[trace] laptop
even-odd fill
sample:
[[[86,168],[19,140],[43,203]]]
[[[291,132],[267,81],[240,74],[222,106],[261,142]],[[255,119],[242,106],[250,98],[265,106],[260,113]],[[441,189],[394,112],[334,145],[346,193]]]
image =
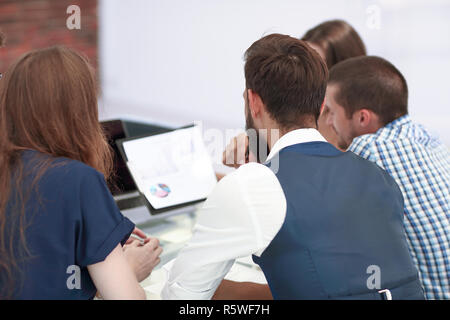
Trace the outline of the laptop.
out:
[[[193,125],[168,131],[115,140],[123,161],[126,165],[140,196],[141,204],[145,204],[151,216],[157,216],[192,211],[197,204],[205,200],[215,186],[217,182],[211,159],[203,140],[200,128]]]
[[[122,139],[151,134],[166,132],[173,130],[172,128],[146,123],[120,119],[100,121],[109,144],[113,151],[113,157],[114,167],[112,180],[108,186],[118,206],[121,211],[140,207],[145,209],[145,205],[130,173],[125,162],[124,162],[116,143],[117,140]]]

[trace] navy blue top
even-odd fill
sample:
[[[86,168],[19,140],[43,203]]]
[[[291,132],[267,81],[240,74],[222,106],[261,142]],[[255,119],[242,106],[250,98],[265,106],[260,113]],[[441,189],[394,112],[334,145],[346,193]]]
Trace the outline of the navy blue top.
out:
[[[37,192],[32,192],[25,208],[26,220],[29,225],[25,232],[27,245],[30,250],[32,257],[22,264],[22,281],[15,291],[14,299],[92,299],[97,291],[87,271],[87,266],[103,261],[117,245],[126,241],[134,228],[134,224],[121,214],[107,186],[103,175],[94,169],[80,162],[64,158],[55,158],[51,166],[37,182]],[[29,185],[36,176],[37,168],[42,161],[49,157],[35,151],[25,151],[22,157],[26,175],[23,185]],[[11,218],[12,206],[8,204],[6,214]],[[77,279],[81,287],[77,288]],[[10,230],[16,234],[18,230]]]

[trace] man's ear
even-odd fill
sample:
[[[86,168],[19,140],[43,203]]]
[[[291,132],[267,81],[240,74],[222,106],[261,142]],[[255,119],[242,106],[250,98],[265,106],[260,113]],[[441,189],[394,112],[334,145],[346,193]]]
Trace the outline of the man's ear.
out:
[[[373,112],[372,110],[366,109],[361,109],[357,111],[358,115],[358,122],[361,128],[364,129],[368,129],[370,130],[379,123],[379,119],[378,115]]]
[[[320,108],[320,114],[322,114],[323,113],[326,102],[326,98],[324,96],[324,99]]]
[[[359,125],[363,128],[367,127],[370,123],[371,117],[370,111],[366,109],[360,109],[362,110],[358,110],[358,119]]]
[[[263,103],[261,97],[255,92],[251,89],[247,89],[247,91],[249,107],[252,117],[255,118],[261,113],[263,107]]]

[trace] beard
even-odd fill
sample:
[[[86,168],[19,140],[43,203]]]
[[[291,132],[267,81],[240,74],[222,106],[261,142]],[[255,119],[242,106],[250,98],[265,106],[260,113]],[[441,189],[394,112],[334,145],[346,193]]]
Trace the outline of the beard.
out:
[[[256,130],[255,125],[254,127],[254,122],[249,109],[248,104],[247,104],[245,108],[245,116],[246,124],[245,129],[246,131],[250,129]]]
[[[270,150],[267,141],[267,137],[260,133],[260,131],[255,127],[253,119],[250,112],[248,102],[248,97],[247,99],[245,109],[246,126],[245,127],[249,141],[248,153],[252,153],[256,158],[258,163],[263,163],[266,159],[268,155]]]
[[[358,135],[354,129],[354,128],[350,126],[349,129],[350,129],[345,135],[343,134],[339,134],[337,130],[334,131],[337,133],[338,140],[337,143],[339,148],[342,150],[348,150],[354,138],[358,136]]]
[[[347,150],[350,144],[346,142],[346,141],[341,138],[339,138],[338,142],[337,140],[337,145],[339,149],[343,150]]]

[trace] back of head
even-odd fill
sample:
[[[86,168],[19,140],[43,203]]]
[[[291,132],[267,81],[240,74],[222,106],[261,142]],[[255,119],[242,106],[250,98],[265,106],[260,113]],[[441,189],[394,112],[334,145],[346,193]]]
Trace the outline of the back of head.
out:
[[[339,63],[330,70],[329,85],[336,85],[338,89],[335,99],[346,111],[347,116],[350,117],[356,110],[367,109],[372,111],[378,115],[383,126],[408,113],[407,107],[408,91],[406,80],[397,68],[383,58],[372,56],[366,56],[362,57],[352,58]]]
[[[324,98],[328,76],[327,67],[317,52],[310,47],[303,41],[286,35],[272,34],[262,38],[251,45],[246,52],[245,75],[247,89],[251,89],[260,96],[270,115],[281,127],[287,129],[301,127],[312,121],[315,123],[319,115],[321,106]]]
[[[359,56],[366,55],[366,48],[361,38],[352,26],[343,20],[332,20],[324,22],[309,30],[305,34],[301,39],[308,42],[315,44],[323,50],[328,68],[330,68],[337,63],[346,59]]]
[[[5,74],[0,84],[0,140],[7,153],[23,149],[33,149],[54,157],[65,157],[83,162],[93,167],[107,175],[108,170],[104,160],[107,145],[103,138],[102,130],[98,122],[97,91],[96,81],[93,70],[85,58],[73,50],[64,47],[57,46],[30,52],[24,55],[11,66]]]

